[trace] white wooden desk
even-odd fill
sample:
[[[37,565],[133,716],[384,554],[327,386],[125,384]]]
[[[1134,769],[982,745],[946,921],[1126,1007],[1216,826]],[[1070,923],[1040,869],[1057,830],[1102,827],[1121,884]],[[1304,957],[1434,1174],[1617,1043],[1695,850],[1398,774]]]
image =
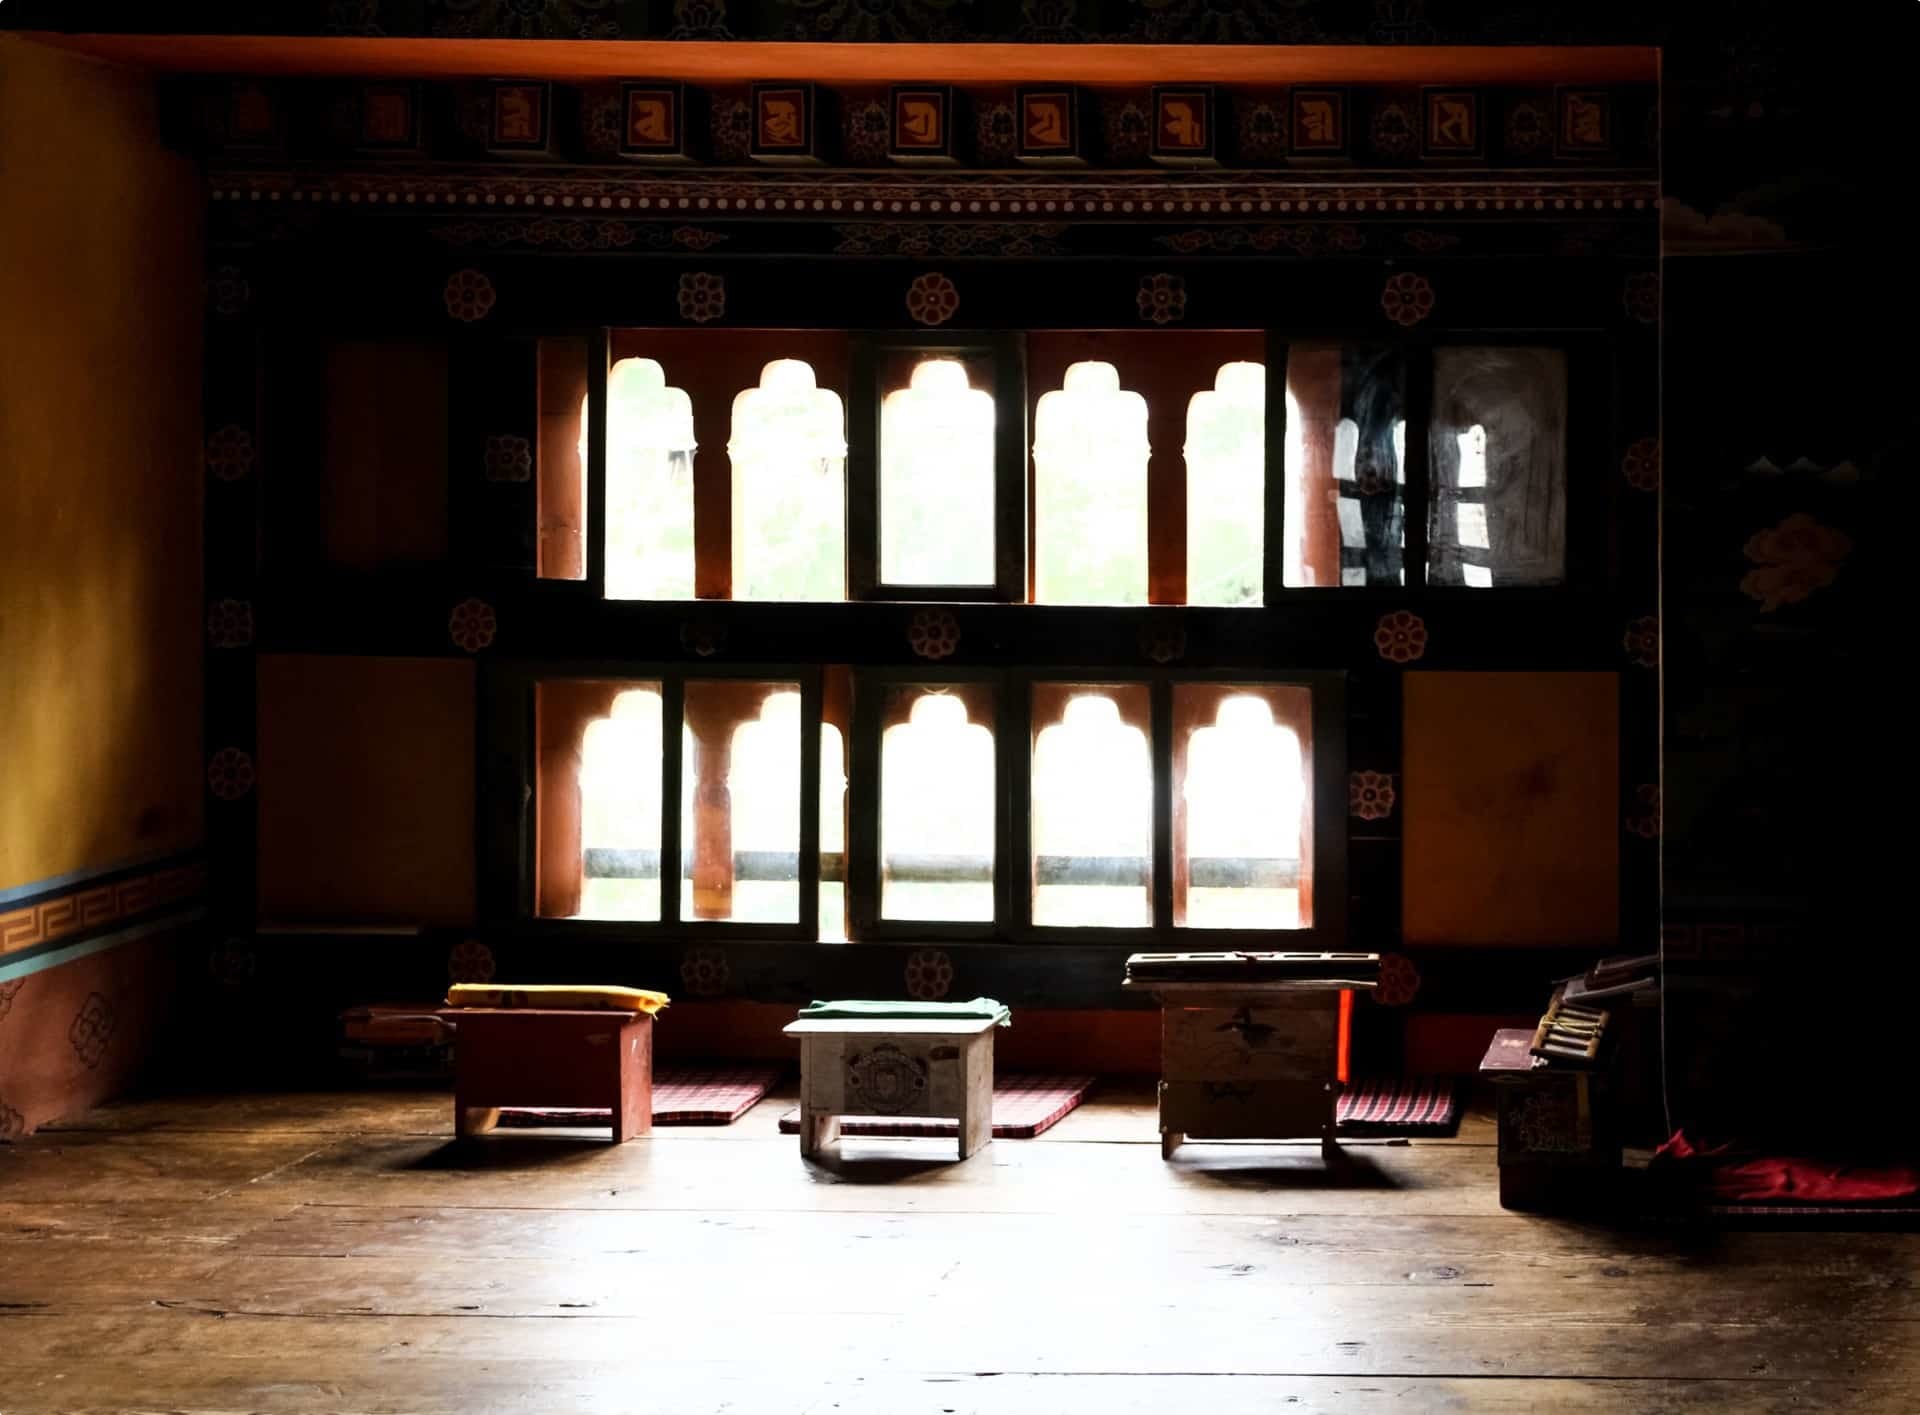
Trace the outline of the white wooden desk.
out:
[[[800,1153],[810,1155],[838,1139],[840,1116],[958,1117],[959,1158],[964,1160],[992,1139],[993,1034],[998,1022],[986,1018],[949,1020],[820,1018],[795,1021],[783,1030],[801,1041]]]

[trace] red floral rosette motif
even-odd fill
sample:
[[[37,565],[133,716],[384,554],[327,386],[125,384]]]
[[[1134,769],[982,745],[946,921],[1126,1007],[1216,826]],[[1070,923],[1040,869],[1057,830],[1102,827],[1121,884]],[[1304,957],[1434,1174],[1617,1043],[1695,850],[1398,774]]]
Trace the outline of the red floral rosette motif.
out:
[[[1381,956],[1378,984],[1372,992],[1372,1001],[1383,1006],[1404,1006],[1409,1004],[1418,993],[1422,981],[1419,973],[1409,958],[1400,953],[1386,953]]]
[[[936,1001],[948,995],[954,979],[954,968],[950,957],[946,952],[936,949],[921,949],[910,955],[905,965],[904,982],[909,996],[917,1000]]]
[[[1435,298],[1432,286],[1425,277],[1409,272],[1401,272],[1390,277],[1384,286],[1381,299],[1382,308],[1387,317],[1398,324],[1408,327],[1418,324],[1429,316],[1434,306]]]
[[[1428,631],[1421,617],[1409,611],[1402,610],[1386,614],[1379,620],[1374,636],[1375,647],[1383,659],[1398,664],[1405,664],[1423,658],[1428,642]]]
[[[911,283],[906,294],[906,303],[909,314],[916,322],[929,326],[943,325],[957,313],[959,302],[958,287],[945,275],[935,271],[917,276]]]

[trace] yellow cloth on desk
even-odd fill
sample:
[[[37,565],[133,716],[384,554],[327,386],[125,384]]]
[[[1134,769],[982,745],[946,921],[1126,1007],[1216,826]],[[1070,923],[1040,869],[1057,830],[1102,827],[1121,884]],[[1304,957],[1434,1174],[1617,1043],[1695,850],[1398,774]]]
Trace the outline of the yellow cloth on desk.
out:
[[[599,1010],[654,1014],[669,1003],[668,995],[660,992],[617,986],[544,985],[499,986],[488,984],[455,984],[449,988],[445,1004],[451,1008],[517,1008],[563,1010]]]

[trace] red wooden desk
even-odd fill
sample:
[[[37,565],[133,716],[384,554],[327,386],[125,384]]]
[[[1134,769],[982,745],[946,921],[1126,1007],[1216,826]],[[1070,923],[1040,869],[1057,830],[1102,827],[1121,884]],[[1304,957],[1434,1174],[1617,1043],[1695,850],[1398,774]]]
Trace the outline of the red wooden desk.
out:
[[[651,1131],[652,1015],[608,1010],[576,1010],[449,1008],[437,1014],[455,1029],[455,1133],[462,1138],[493,1129],[502,1107],[605,1108],[612,1110],[613,1141],[618,1144]]]

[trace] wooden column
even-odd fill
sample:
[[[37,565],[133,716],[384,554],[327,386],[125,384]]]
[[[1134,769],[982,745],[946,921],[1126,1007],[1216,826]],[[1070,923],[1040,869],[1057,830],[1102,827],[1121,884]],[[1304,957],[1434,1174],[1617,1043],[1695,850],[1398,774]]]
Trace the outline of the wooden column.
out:
[[[581,770],[586,726],[610,713],[615,696],[626,689],[652,685],[598,681],[558,680],[539,684],[535,697],[536,781],[535,859],[536,863],[536,913],[542,917],[571,917],[580,911],[584,891]]]
[[[688,695],[687,719],[697,747],[696,774],[691,786],[692,816],[692,906],[694,919],[725,920],[732,915],[733,872],[731,836],[731,797],[728,785],[732,738],[737,723],[705,701],[697,708],[694,695]],[[674,862],[672,877],[676,882],[680,876],[679,862]]]
[[[1339,586],[1342,540],[1338,517],[1339,486],[1334,473],[1335,442],[1341,413],[1342,361],[1338,348],[1304,348],[1294,345],[1288,352],[1287,383],[1292,396],[1290,440],[1300,447],[1300,465],[1286,485],[1285,523],[1287,530],[1285,553],[1286,583],[1291,586]]]
[[[538,514],[537,574],[543,578],[579,580],[586,578],[586,505],[587,477],[584,451],[586,425],[582,410],[587,396],[587,354],[584,340],[571,336],[540,339],[538,347],[538,445],[536,453]]]

